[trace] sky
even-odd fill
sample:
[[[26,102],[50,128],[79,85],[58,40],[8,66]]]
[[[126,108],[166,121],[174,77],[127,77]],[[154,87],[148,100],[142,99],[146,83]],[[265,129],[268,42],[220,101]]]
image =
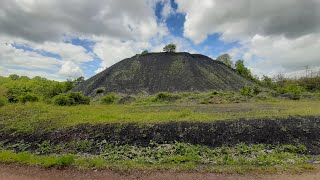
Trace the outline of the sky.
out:
[[[254,75],[267,75],[271,77],[280,73],[286,76],[297,76],[304,72],[307,65],[315,71],[320,70],[320,0],[227,0],[129,0],[93,0],[87,1],[73,0],[0,0],[0,76],[8,76],[12,74],[24,75],[29,77],[40,76],[61,81],[82,76],[88,78],[122,60],[133,56],[145,50],[152,52],[161,52],[163,47],[169,43],[176,43],[178,52],[186,52],[206,55],[214,59],[221,54],[227,53],[231,55],[233,60],[243,59]]]

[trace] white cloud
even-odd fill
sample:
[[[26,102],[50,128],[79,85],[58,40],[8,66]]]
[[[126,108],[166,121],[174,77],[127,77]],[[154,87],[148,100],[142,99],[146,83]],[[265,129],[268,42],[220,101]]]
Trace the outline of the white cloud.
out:
[[[33,1],[26,0],[22,1],[2,0],[0,3],[0,34],[9,35],[13,37],[22,37],[31,41],[41,42],[48,41],[58,41],[62,39],[64,34],[108,36],[123,39],[146,39],[150,38],[157,33],[157,22],[152,8],[153,4],[149,4],[148,1],[140,0],[135,1],[119,0],[92,0],[88,1],[68,0],[31,0]]]
[[[274,0],[265,1],[247,0],[232,0],[228,1],[222,0],[214,0],[192,1],[176,0],[178,7],[178,11],[186,14],[186,20],[184,24],[184,36],[190,38],[196,43],[200,43],[206,39],[208,35],[217,33],[220,34],[220,39],[226,42],[237,41],[242,46],[228,51],[235,59],[244,58],[246,63],[252,70],[256,74],[277,74],[280,72],[290,74],[300,71],[307,65],[315,68],[320,67],[320,53],[318,52],[320,39],[320,0],[303,1],[297,0],[284,0],[280,1]]]
[[[46,57],[42,56],[37,53],[28,51],[25,51],[21,49],[17,49],[10,44],[2,43],[0,43],[0,66],[2,67],[9,66],[13,66],[32,69],[32,68],[43,69],[58,70],[61,63],[60,61],[54,58]]]
[[[319,11],[320,7],[320,0],[314,0],[305,1],[295,0],[284,0],[280,1],[276,0],[261,1],[253,0],[231,0],[227,1],[223,0],[213,0],[191,1],[177,0],[178,7],[178,11],[186,14],[186,20],[184,26],[184,35],[192,39],[194,42],[199,43],[206,39],[209,34],[220,33],[223,40],[230,41],[249,38],[257,34],[266,35],[283,35],[287,38],[296,38],[311,33],[320,31],[320,15]]]
[[[20,1],[2,0],[0,4],[0,43],[7,44],[11,47],[0,51],[4,52],[0,56],[0,62],[1,66],[6,66],[11,72],[18,68],[35,69],[40,68],[45,71],[55,71],[60,78],[79,76],[84,74],[81,65],[92,60],[97,56],[102,60],[100,71],[101,70],[125,58],[141,52],[141,51],[150,47],[149,40],[155,37],[167,35],[168,31],[166,25],[162,23],[158,23],[153,9],[158,1],[150,0],[127,1],[125,0],[102,0],[82,1],[72,0],[68,1],[62,0],[24,0]],[[77,37],[90,40],[96,42],[93,52],[88,52],[85,48],[63,41],[71,37]],[[25,51],[17,48],[9,44],[20,44],[33,49],[34,51]],[[61,57],[57,59],[47,56],[40,52],[47,52],[55,54]],[[165,14],[170,12],[167,8]]]
[[[100,58],[102,59],[101,68],[100,68],[95,72],[99,72],[112,65],[124,59],[132,56],[138,53],[141,53],[143,49],[148,49],[150,46],[150,44],[146,42],[142,41],[139,42],[135,41],[123,41],[116,39],[108,38],[104,37],[106,38],[97,38],[96,45],[93,50],[96,55]]]
[[[71,79],[79,77],[84,76],[84,74],[80,67],[78,67],[80,66],[71,61],[66,61],[61,67],[61,68],[58,73],[58,74],[63,76],[66,77],[71,78]]]
[[[58,54],[63,60],[77,62],[87,62],[91,60],[92,60],[94,55],[86,50],[86,49],[81,46],[77,46],[70,43],[58,42],[60,43],[52,42],[45,42],[41,44],[36,44],[36,45],[32,47],[37,50],[44,51],[56,54]]]

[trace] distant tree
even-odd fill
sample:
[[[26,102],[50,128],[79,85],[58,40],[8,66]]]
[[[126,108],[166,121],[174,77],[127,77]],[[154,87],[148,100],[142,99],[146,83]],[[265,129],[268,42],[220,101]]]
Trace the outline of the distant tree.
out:
[[[12,74],[8,77],[13,80],[18,80],[19,78],[20,77],[16,74]]]
[[[78,85],[85,81],[84,77],[80,76],[82,77],[79,77],[74,80],[74,84],[77,85]]]
[[[266,86],[272,87],[273,85],[272,79],[269,77],[265,75],[264,74],[261,80],[262,84]]]
[[[226,65],[231,68],[232,68],[233,64],[232,59],[231,61],[231,56],[228,54],[223,54],[219,56],[218,56],[216,60],[217,60],[224,63]]]
[[[146,50],[145,50],[140,54],[143,55],[150,53]]]
[[[235,66],[235,70],[241,75],[250,79],[254,79],[252,75],[250,70],[246,67],[245,68],[244,61],[242,60],[238,60],[237,62],[236,60]]]
[[[163,48],[164,53],[165,52],[176,52],[176,45],[172,43],[171,43],[167,45]]]

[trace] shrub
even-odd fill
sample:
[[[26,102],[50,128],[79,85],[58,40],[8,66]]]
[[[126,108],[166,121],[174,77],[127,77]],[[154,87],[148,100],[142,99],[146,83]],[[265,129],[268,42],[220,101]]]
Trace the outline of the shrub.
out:
[[[70,92],[68,93],[63,93],[58,95],[54,97],[54,104],[62,106],[66,106],[82,104],[89,104],[90,102],[90,98],[86,96],[79,92]]]
[[[303,89],[301,86],[294,84],[286,84],[282,87],[279,87],[276,91],[277,93],[282,94],[288,94],[290,99],[294,100],[298,100],[302,97],[301,96]]]
[[[154,100],[155,101],[173,101],[179,99],[180,97],[179,95],[173,94],[166,92],[162,92],[158,93]]]
[[[136,98],[128,95],[128,96],[123,97],[117,102],[120,104],[128,104],[133,102],[136,101]]]
[[[80,92],[71,92],[67,93],[70,98],[74,99],[75,103],[78,104],[89,104],[90,102],[90,98],[86,96],[85,96]]]
[[[253,95],[253,89],[249,86],[244,86],[240,91],[241,94],[245,96],[252,97]]]
[[[39,100],[38,96],[36,94],[32,93],[26,93],[24,94],[19,97],[19,101],[23,103],[30,102],[35,102]]]
[[[147,52],[149,51],[145,50],[141,53],[141,55],[145,55],[149,53]]]
[[[106,90],[103,88],[98,88],[95,90],[96,94],[100,94],[104,92]]]
[[[260,94],[262,91],[260,87],[258,86],[254,86],[253,89],[253,94],[256,95]]]
[[[115,102],[116,100],[116,95],[112,93],[108,94],[102,97],[101,101],[103,102],[101,103],[107,104],[111,104]]]
[[[75,105],[75,100],[71,98],[66,94],[61,94],[54,97],[54,104],[61,106],[68,106]]]

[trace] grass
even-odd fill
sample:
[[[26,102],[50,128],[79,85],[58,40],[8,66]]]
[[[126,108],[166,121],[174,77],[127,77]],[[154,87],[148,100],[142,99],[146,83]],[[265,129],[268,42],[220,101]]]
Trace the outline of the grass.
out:
[[[115,146],[108,144],[104,144],[104,152],[97,155],[83,154],[79,152],[75,154],[59,154],[37,155],[30,152],[22,152],[18,153],[9,150],[5,150],[0,151],[0,163],[15,163],[23,165],[39,166],[48,168],[53,167],[61,168],[66,167],[75,167],[79,169],[100,169],[131,170],[177,170],[219,172],[231,172],[264,171],[295,170],[295,171],[310,170],[316,169],[316,166],[308,163],[315,158],[304,154],[305,149],[298,146],[287,145],[279,146],[267,146],[262,144],[252,145],[239,144],[234,147],[229,147],[211,148],[204,146],[197,146],[178,142],[173,144],[154,145],[150,147],[142,147],[123,145],[125,146]]]
[[[248,118],[273,117],[304,116],[316,116],[320,115],[320,101],[306,101],[301,100],[299,101],[281,100],[283,101],[271,102],[237,103],[231,104],[209,104],[205,105],[199,104],[178,104],[156,103],[145,105],[135,105],[137,104],[125,105],[113,104],[107,105],[99,104],[72,106],[63,107],[42,103],[9,104],[0,108],[0,126],[4,129],[31,133],[38,130],[51,130],[65,128],[84,123],[96,124],[101,123],[159,123],[171,121],[209,121],[229,119]]]

